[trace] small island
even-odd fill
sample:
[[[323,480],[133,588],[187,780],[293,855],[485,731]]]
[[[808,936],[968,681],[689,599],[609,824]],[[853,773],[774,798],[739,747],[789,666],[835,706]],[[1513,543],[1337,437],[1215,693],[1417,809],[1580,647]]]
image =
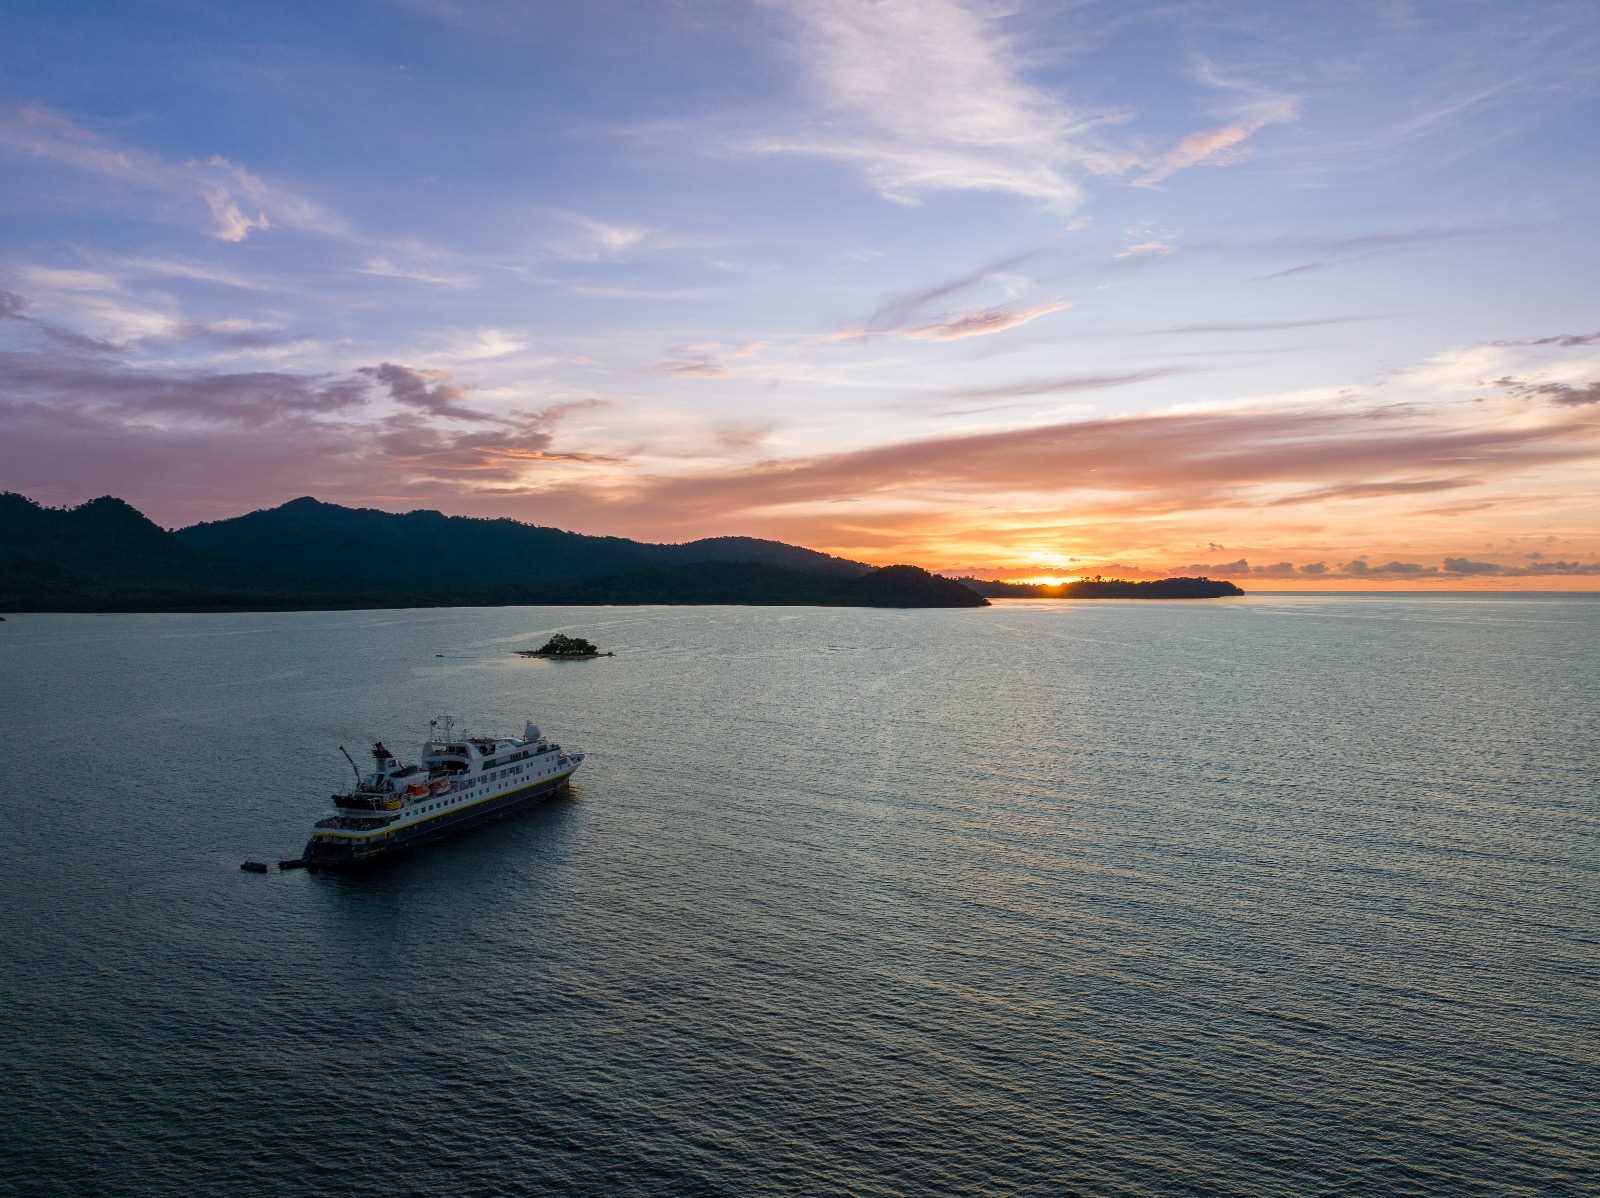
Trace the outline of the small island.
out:
[[[1107,578],[1098,575],[1059,584],[1037,584],[961,579],[965,585],[981,594],[995,598],[1072,598],[1087,599],[1110,598],[1156,599],[1211,598],[1238,596],[1246,593],[1232,582],[1201,577],[1174,577],[1141,581]]]
[[[601,652],[592,642],[580,637],[570,637],[559,633],[554,635],[538,650],[516,650],[518,656],[569,659],[582,659],[615,656],[612,652]]]

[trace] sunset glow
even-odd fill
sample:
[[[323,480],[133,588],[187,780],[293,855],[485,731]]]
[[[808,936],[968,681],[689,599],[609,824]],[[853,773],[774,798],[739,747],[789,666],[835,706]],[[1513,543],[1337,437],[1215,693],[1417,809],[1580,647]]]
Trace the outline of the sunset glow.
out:
[[[1594,237],[1597,24],[1581,5],[1488,5],[1469,20],[1408,6],[1171,8],[797,0],[749,6],[346,5],[324,23],[276,7],[180,16],[180,39],[124,8],[37,7],[1,43],[0,486],[57,505],[114,493],[170,526],[227,516],[303,495],[396,511],[429,508],[665,542],[734,534],[781,539],[864,561],[1031,582],[1198,573],[1268,589],[1600,589],[1600,250]]]

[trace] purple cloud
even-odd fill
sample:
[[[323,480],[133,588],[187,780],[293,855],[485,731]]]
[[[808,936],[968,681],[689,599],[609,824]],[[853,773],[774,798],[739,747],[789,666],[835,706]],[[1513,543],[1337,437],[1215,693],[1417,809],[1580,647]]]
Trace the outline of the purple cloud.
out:
[[[1544,398],[1557,405],[1572,407],[1600,403],[1600,381],[1574,385],[1558,382],[1536,383],[1507,376],[1494,380],[1494,385],[1507,389],[1513,394],[1526,397]]]

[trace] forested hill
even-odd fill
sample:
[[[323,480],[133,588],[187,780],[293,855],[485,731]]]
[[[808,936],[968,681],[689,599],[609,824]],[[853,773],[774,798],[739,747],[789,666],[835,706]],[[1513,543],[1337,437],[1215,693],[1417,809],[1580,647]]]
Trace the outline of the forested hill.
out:
[[[485,605],[516,603],[829,603],[884,606],[954,606],[979,598],[972,592],[919,570],[886,575],[868,565],[777,542],[731,536],[671,545],[583,535],[504,519],[449,517],[430,510],[398,514],[343,507],[306,498],[234,518],[166,532],[122,500],[105,497],[74,508],[48,509],[19,494],[0,494],[0,610],[174,610]]]
[[[1191,598],[1215,598],[1244,595],[1244,591],[1232,582],[1201,577],[1175,577],[1136,581],[1095,576],[1061,584],[1031,584],[961,578],[959,582],[975,592],[990,598],[1133,598],[1156,599]]]

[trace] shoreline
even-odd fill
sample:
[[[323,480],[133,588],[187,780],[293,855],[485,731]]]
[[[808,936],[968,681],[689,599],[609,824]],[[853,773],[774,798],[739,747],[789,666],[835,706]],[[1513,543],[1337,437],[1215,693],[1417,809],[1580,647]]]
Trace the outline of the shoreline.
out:
[[[0,610],[0,616],[79,615],[88,616],[115,615],[285,614],[324,612],[462,610],[487,610],[507,608],[576,608],[581,609],[679,607],[752,607],[913,611],[936,610],[974,610],[962,607],[892,607],[880,605],[796,603],[745,603],[729,600],[699,603],[615,603],[533,602],[414,604],[339,603],[274,605],[118,606],[90,607],[7,607]],[[1413,589],[1336,589],[1314,590],[1297,588],[1286,590],[1253,590],[1242,596],[1188,597],[1118,596],[1001,597],[990,601],[995,605],[1050,603],[1090,603],[1113,602],[1159,603],[1200,601],[1208,603],[1246,598],[1310,596],[1511,597],[1600,598],[1600,588],[1590,589]]]

